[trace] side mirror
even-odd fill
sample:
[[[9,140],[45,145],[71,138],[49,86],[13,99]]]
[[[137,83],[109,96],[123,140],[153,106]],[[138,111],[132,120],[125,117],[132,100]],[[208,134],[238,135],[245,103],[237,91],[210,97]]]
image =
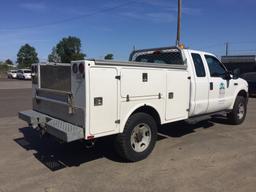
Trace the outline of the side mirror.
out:
[[[227,71],[224,76],[224,79],[227,80],[231,80],[232,78],[232,73],[228,71]]]

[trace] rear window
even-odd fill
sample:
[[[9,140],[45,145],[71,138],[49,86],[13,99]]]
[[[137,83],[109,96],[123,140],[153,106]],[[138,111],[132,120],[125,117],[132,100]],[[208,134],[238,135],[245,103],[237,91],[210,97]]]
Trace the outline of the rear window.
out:
[[[184,64],[181,53],[179,50],[173,49],[171,50],[150,51],[146,52],[138,52],[133,55],[132,61],[141,62],[151,63],[168,64],[174,64],[183,65]]]
[[[196,72],[197,77],[205,77],[206,75],[204,65],[202,59],[200,55],[195,53],[190,54],[192,55],[193,60]]]
[[[24,73],[31,73],[31,70],[24,70]]]

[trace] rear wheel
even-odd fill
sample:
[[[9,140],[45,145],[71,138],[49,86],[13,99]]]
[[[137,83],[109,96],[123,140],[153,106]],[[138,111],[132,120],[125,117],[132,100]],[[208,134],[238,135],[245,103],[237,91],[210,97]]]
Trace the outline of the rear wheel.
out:
[[[155,145],[157,137],[157,126],[155,121],[150,115],[143,113],[136,113],[129,118],[125,126],[124,132],[118,135],[117,134],[116,140],[116,144],[115,142],[116,149],[119,155],[126,160],[133,162],[139,161],[146,158],[152,151]]]
[[[228,115],[228,118],[230,123],[235,125],[239,125],[239,124],[243,123],[244,120],[246,116],[247,110],[247,105],[246,100],[245,98],[241,96],[237,96],[233,109]]]

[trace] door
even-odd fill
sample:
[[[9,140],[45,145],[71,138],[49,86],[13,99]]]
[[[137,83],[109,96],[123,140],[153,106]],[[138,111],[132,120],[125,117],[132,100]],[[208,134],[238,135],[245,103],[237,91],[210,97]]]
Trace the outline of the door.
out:
[[[91,68],[90,71],[90,101],[90,134],[93,135],[101,134],[114,131],[118,128],[116,122],[118,118],[118,109],[117,100],[118,96],[117,87],[118,80],[115,78],[117,74],[117,70],[114,68]]]
[[[209,103],[207,112],[210,113],[220,111],[226,109],[228,105],[227,98],[227,91],[230,87],[230,82],[226,80],[225,79],[226,70],[225,68],[217,58],[211,55],[205,55],[205,60],[207,64],[209,71],[210,75],[209,80]]]
[[[166,107],[166,120],[169,121],[173,121],[187,119],[188,117],[189,102],[190,86],[190,80],[188,79],[188,75],[187,71],[180,71],[176,70],[178,71],[167,71],[167,79],[166,77],[167,82],[167,86]]]
[[[209,78],[206,73],[205,66],[203,62],[202,57],[199,53],[193,52],[192,51],[191,55],[193,63],[194,73],[193,71],[195,82],[195,90],[194,109],[192,112],[193,115],[198,115],[207,113],[209,97]]]
[[[139,69],[129,68],[125,68],[121,70],[121,97],[125,98],[128,94],[130,98],[153,97],[159,98],[159,94],[163,94],[164,92],[164,84],[165,78],[164,73],[166,73],[162,70],[156,69],[144,69],[146,68]]]

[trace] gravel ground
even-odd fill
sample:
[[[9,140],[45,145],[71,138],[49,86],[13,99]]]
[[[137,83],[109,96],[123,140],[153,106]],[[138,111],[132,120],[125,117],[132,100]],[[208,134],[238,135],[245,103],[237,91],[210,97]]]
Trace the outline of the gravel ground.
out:
[[[87,149],[83,143],[79,142],[68,144],[60,144],[48,137],[41,139],[36,131],[30,128],[16,116],[18,111],[31,108],[31,89],[19,89],[23,86],[28,87],[28,82],[13,83],[10,91],[2,88],[4,82],[0,82],[0,181],[0,192],[8,192],[25,191],[38,192],[105,191],[138,192],[142,191],[209,192],[225,191],[240,192],[255,192],[256,186],[256,129],[255,125],[256,99],[250,99],[248,107],[248,115],[245,122],[239,126],[227,125],[225,119],[219,118],[193,125],[189,125],[184,122],[166,125],[160,128],[160,135],[156,147],[153,152],[146,160],[135,163],[123,163],[113,151],[110,138],[99,141],[94,148]]]
[[[23,80],[7,79],[0,79],[0,90],[15,89],[30,89],[32,88],[32,84],[31,80]]]

